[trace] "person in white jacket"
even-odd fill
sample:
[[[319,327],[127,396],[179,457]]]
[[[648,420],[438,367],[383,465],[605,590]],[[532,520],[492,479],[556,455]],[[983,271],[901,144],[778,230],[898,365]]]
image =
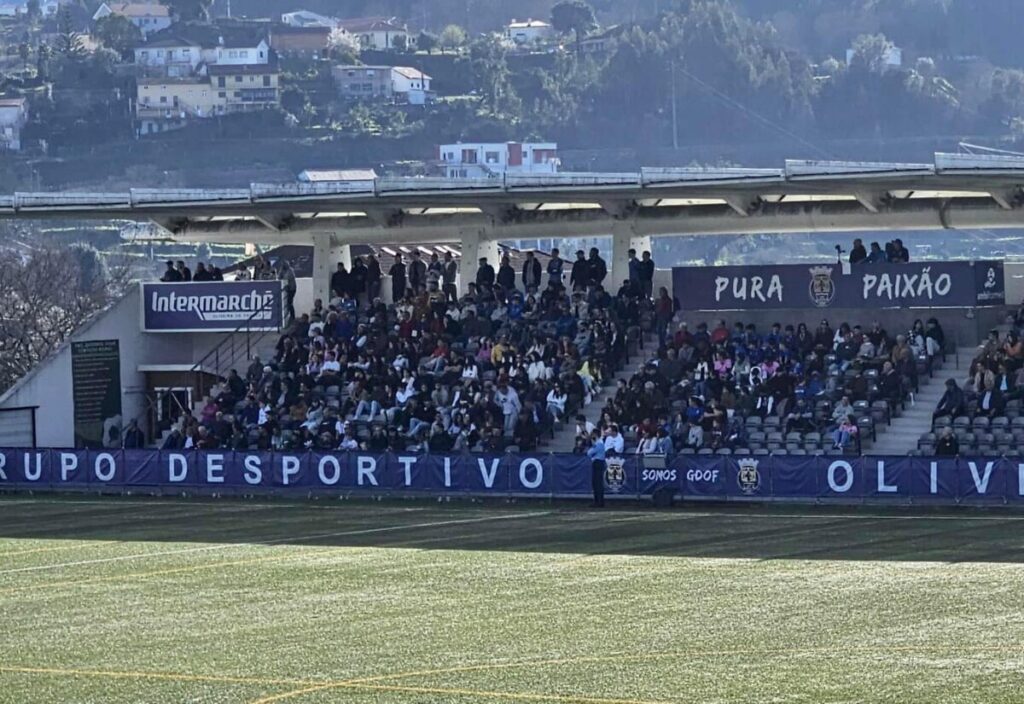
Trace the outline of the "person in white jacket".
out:
[[[495,394],[495,401],[501,407],[504,418],[504,431],[506,436],[512,436],[514,431],[515,423],[521,408],[521,404],[518,394],[514,388],[509,386],[507,382],[503,380],[500,384]]]
[[[641,438],[636,449],[636,454],[641,455],[650,455],[658,453],[658,439],[652,435],[646,435]]]
[[[566,409],[567,395],[560,384],[556,384],[549,392],[546,399],[547,403],[547,410],[560,422],[565,415]]]

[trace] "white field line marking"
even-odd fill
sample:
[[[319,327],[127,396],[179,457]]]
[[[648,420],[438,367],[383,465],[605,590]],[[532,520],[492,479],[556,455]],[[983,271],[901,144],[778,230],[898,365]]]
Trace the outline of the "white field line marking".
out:
[[[246,510],[254,508],[268,508],[285,509],[289,508],[314,509],[351,509],[354,504],[340,500],[335,503],[317,502],[301,498],[283,499],[279,502],[253,502],[247,499],[234,497],[230,500],[213,498],[202,501],[186,499],[169,495],[147,500],[126,498],[115,496],[105,499],[85,499],[69,498],[65,499],[36,497],[24,498],[5,497],[0,494],[0,504],[46,504],[72,506],[77,505],[102,505],[109,506],[132,505],[152,507],[175,506],[203,506],[229,509],[233,507],[239,510]],[[410,512],[430,510],[429,506],[421,507],[393,507],[394,511],[406,511]],[[361,503],[354,503],[358,508]]]
[[[0,575],[40,571],[123,561],[144,558],[223,550],[241,547],[253,547],[292,542],[299,542],[324,538],[372,534],[412,529],[438,527],[518,519],[548,515],[551,511],[512,514],[420,523],[296,536],[292,536],[253,543],[235,543],[211,545],[174,550],[144,553],[28,567],[0,570]]]

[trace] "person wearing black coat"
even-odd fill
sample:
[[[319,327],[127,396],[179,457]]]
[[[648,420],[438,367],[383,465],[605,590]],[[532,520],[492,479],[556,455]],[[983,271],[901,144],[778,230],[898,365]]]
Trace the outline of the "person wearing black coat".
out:
[[[480,258],[476,278],[476,283],[478,288],[492,288],[495,282],[495,271],[492,265],[487,262],[486,258]]]
[[[946,390],[940,400],[933,415],[933,422],[936,417],[944,416],[955,418],[964,414],[964,395],[962,390],[958,386],[954,378],[946,380]]]
[[[499,267],[496,279],[497,284],[507,291],[515,290],[515,272],[507,255],[502,257],[501,263]]]
[[[936,444],[935,449],[935,455],[941,457],[956,457],[959,453],[959,442],[951,427],[946,427],[943,431]]]
[[[398,254],[395,258],[394,263],[389,271],[392,281],[392,301],[396,303],[404,299],[406,286],[406,267],[403,261],[402,255]]]

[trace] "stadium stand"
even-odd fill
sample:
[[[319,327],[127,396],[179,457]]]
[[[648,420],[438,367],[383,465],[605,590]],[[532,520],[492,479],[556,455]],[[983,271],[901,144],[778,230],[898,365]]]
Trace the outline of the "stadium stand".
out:
[[[971,360],[967,380],[948,379],[942,396],[935,407],[930,431],[921,435],[918,441],[918,454],[993,456],[1019,457],[1024,440],[1024,416],[1021,402],[1024,397],[1024,346],[1019,335],[1024,319],[1019,313],[1012,322],[992,330],[981,346],[965,351]]]
[[[458,251],[410,247],[404,251],[371,251],[357,256],[351,273],[342,267],[332,280],[335,297],[299,317],[278,341],[271,359],[254,359],[247,370],[229,373],[193,412],[170,417],[163,441],[164,448],[305,449],[349,449],[419,451],[587,451],[589,428],[608,430],[618,451],[655,456],[676,454],[858,454],[868,449],[943,362],[945,339],[937,320],[917,321],[911,331],[893,337],[876,324],[832,327],[824,319],[816,329],[777,323],[765,332],[742,322],[690,328],[679,320],[678,305],[663,289],[652,299],[644,288],[627,281],[613,296],[601,287],[608,269],[595,253],[573,266],[546,255],[505,250],[498,268],[485,267],[466,296],[454,297],[444,267]],[[370,262],[390,273],[400,262],[409,286],[397,305],[370,299],[365,266]],[[254,277],[272,276],[265,257],[226,271]]]

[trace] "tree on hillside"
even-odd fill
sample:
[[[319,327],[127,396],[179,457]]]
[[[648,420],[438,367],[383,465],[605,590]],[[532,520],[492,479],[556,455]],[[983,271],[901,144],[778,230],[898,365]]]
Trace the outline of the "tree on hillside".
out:
[[[552,7],[551,13],[552,27],[561,34],[574,33],[576,51],[579,55],[581,38],[586,33],[597,26],[594,10],[585,0],[563,0]]]
[[[182,21],[189,21],[193,20],[202,22],[206,22],[210,20],[210,11],[214,0],[169,0],[169,4],[174,14]]]
[[[522,103],[510,81],[510,73],[506,56],[507,50],[500,38],[494,35],[479,38],[470,46],[468,59],[475,81],[479,88],[483,105],[492,115],[497,115],[514,122],[520,118]]]
[[[885,71],[887,59],[895,46],[882,34],[875,35],[861,35],[852,43],[853,55],[849,65],[852,70],[862,70],[876,74]]]
[[[142,34],[138,27],[125,17],[121,15],[112,14],[98,20],[95,26],[94,35],[102,42],[104,46],[116,52],[123,58],[137,45],[143,40]]]
[[[328,39],[328,51],[331,59],[348,63],[356,63],[360,53],[361,47],[357,38],[352,34],[341,28],[335,28],[330,33]]]
[[[408,49],[408,42],[407,35],[399,34],[394,37],[392,41],[392,48],[399,52],[406,52]]]
[[[451,24],[444,28],[439,37],[439,44],[443,53],[445,49],[449,49],[456,50],[466,44],[467,38],[466,32],[459,25]]]
[[[81,60],[86,53],[81,36],[75,29],[70,9],[67,5],[61,5],[57,19],[58,28],[56,40],[56,46],[57,52],[67,59],[74,60]]]
[[[425,51],[429,54],[438,46],[438,36],[425,30],[419,34],[417,41],[417,45],[419,49]]]
[[[41,17],[41,7],[40,0],[28,0],[26,7],[27,16],[32,21],[38,21]]]
[[[27,73],[29,60],[31,56],[31,46],[27,43],[23,42],[18,45],[18,55],[22,63],[22,69],[23,73]]]

